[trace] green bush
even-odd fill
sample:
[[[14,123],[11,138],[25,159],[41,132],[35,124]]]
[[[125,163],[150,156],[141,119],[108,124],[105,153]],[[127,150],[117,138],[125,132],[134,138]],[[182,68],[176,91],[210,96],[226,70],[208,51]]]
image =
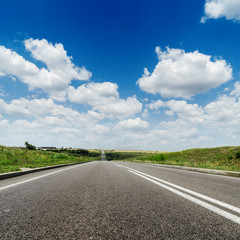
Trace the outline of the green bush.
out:
[[[236,158],[240,158],[240,151],[239,151],[235,153]]]
[[[28,150],[36,150],[36,147],[35,146],[30,144],[27,142],[25,142],[25,145]]]
[[[159,154],[152,156],[148,159],[156,161],[161,161],[161,162],[166,160],[166,155],[164,154]]]
[[[125,161],[130,159],[134,159],[142,156],[142,153],[138,152],[127,152],[129,151],[123,152],[116,152],[112,150],[113,151],[109,151],[105,152],[106,159],[109,161],[114,160],[120,160]]]

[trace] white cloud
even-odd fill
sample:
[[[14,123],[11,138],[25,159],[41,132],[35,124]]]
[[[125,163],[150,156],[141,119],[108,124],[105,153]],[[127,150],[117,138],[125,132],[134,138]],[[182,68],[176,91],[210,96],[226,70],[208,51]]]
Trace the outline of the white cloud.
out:
[[[195,123],[200,123],[204,122],[204,110],[196,104],[189,104],[185,101],[180,101],[173,100],[169,101],[165,104],[171,109],[171,113],[170,116],[174,111],[178,116],[179,118],[188,122]],[[168,114],[169,116],[169,113]]]
[[[225,17],[227,20],[240,21],[240,1],[238,0],[206,0],[206,2],[204,8],[205,16],[202,17],[201,22],[205,24],[206,20],[211,18],[216,19],[223,17]]]
[[[73,79],[80,80],[87,80],[91,77],[91,73],[87,71],[84,67],[80,68],[76,66],[71,62],[71,58],[67,56],[62,44],[56,44],[54,46],[46,40],[37,40],[29,39],[25,41],[25,45],[26,49],[30,51],[35,59],[44,62],[48,68],[43,68],[39,69],[36,65],[31,62],[27,61],[21,56],[15,52],[0,45],[0,69],[1,75],[8,75],[17,77],[20,80],[28,85],[31,91],[32,90],[37,88],[41,89],[50,95],[51,98],[62,101],[65,100],[66,93],[69,85]]]
[[[36,145],[72,146],[94,148],[126,148],[126,141],[128,149],[165,150],[175,150],[192,147],[209,146],[211,142],[215,144],[221,144],[226,139],[225,143],[234,143],[239,140],[240,132],[239,128],[240,116],[240,83],[236,82],[233,90],[229,89],[214,101],[204,106],[185,101],[174,100],[164,101],[160,100],[154,101],[143,99],[145,107],[142,113],[142,104],[135,96],[124,99],[120,98],[117,84],[109,82],[97,83],[92,82],[83,84],[76,88],[70,85],[73,79],[81,80],[87,79],[92,75],[84,68],[79,68],[74,65],[61,44],[52,44],[45,40],[36,40],[30,39],[25,41],[26,50],[30,50],[34,59],[45,63],[46,67],[41,69],[31,62],[27,61],[15,52],[0,46],[0,76],[15,77],[28,85],[30,89],[40,88],[48,94],[48,98],[37,99],[34,95],[31,100],[24,98],[15,99],[7,102],[0,98],[0,132],[3,140],[0,144],[11,145],[22,145],[26,140]],[[155,48],[160,61],[151,75],[145,68],[145,76],[138,81],[139,86],[144,90],[151,93],[159,93],[164,97],[179,97],[188,99],[196,94],[217,86],[232,78],[232,68],[223,60],[211,60],[211,57],[198,52],[188,53],[179,49],[168,49],[163,53],[160,48]],[[83,113],[55,102],[54,99],[63,100],[68,100],[72,103],[88,105],[87,111]],[[157,119],[156,115],[151,118],[153,110],[161,110],[163,119]],[[143,117],[150,119],[149,123],[136,116],[141,113]],[[115,117],[118,121],[112,121]],[[0,96],[2,91],[0,85]]]
[[[0,71],[0,77],[3,76],[7,75],[5,73]]]
[[[0,124],[0,132],[2,133],[2,137],[3,135],[6,131],[6,130],[9,126],[9,121],[5,119],[2,119],[2,116],[1,118],[0,121],[1,119]]]
[[[204,111],[205,109],[206,120],[204,124],[210,130],[215,132],[211,136],[215,136],[219,135],[219,137],[214,139],[215,141],[222,145],[234,145],[240,141],[240,130],[239,126],[240,120],[240,98],[235,96],[227,95],[222,95],[212,102],[205,106]]]
[[[240,82],[239,81],[235,83],[234,85],[234,89],[235,90],[231,91],[230,95],[238,97],[240,97]]]
[[[104,117],[111,118],[117,118],[121,119],[134,116],[142,110],[142,105],[135,96],[124,99],[119,99],[119,95],[117,90],[118,88],[117,84],[112,83],[108,82],[102,83],[94,83],[84,84],[80,86],[76,89],[70,85],[68,92],[68,97],[70,101],[77,103],[82,103],[90,105],[93,109],[100,112]]]
[[[72,79],[79,80],[87,80],[91,77],[91,73],[87,71],[85,67],[80,68],[74,65],[71,61],[72,57],[67,56],[67,52],[65,51],[63,46],[61,43],[53,45],[54,44],[50,43],[45,39],[40,40],[36,39],[35,40],[31,38],[32,39],[25,40],[25,45],[26,49],[30,51],[35,59],[43,62],[46,64],[49,71],[61,77],[61,81],[66,82],[67,82],[68,85]]]
[[[3,116],[12,115],[17,116],[16,120],[9,121],[4,118],[0,119],[0,126],[4,128],[1,132],[2,139],[5,139],[0,144],[11,145],[22,145],[27,139],[38,146],[43,145],[65,146],[92,147],[97,146],[102,137],[109,132],[109,127],[98,123],[103,118],[100,114],[92,110],[91,110],[86,113],[81,113],[75,110],[56,104],[50,99],[39,99],[29,100],[23,98],[14,100],[9,103],[0,100],[0,113],[3,113]]]
[[[125,99],[115,99],[115,100],[104,105],[101,105],[93,106],[93,109],[98,111],[106,117],[111,118],[117,118],[122,119],[135,116],[136,114],[141,112],[142,110],[142,105],[137,99],[135,96]]]
[[[153,94],[159,93],[163,97],[170,97],[190,99],[194,95],[208,91],[209,89],[217,87],[228,81],[232,78],[232,71],[231,66],[227,64],[225,60],[219,60],[211,61],[211,56],[202,54],[197,51],[187,53],[183,50],[179,49],[172,49],[168,48],[164,52],[157,46],[156,51],[159,61],[151,75],[146,68],[143,76],[137,82],[143,91]]]
[[[170,110],[166,110],[165,113],[166,115],[170,116],[174,116],[174,112]]]
[[[235,128],[238,132],[239,126],[238,128],[240,121],[240,103],[239,98],[238,98],[231,96],[224,95],[219,97],[216,101],[212,102],[209,104],[204,108],[206,112],[207,116],[207,121],[212,124],[216,126],[216,125],[221,126],[230,127],[234,129]]]
[[[192,126],[188,123],[182,120],[178,119],[175,121],[166,121],[160,122],[158,126],[154,127],[149,133],[145,135],[144,142],[145,140],[145,145],[150,146],[151,146],[151,149],[165,150],[169,150],[171,151],[172,146],[174,146],[179,149],[187,148],[189,145],[193,146],[193,141],[197,139],[199,132],[197,128]]]
[[[136,118],[124,119],[115,125],[112,121],[104,121],[104,125],[97,123],[103,118],[103,114],[91,110],[84,114],[55,103],[50,99],[38,99],[28,100],[23,98],[14,100],[8,103],[0,100],[0,114],[2,114],[0,121],[0,128],[2,139],[4,139],[4,144],[15,145],[21,145],[27,140],[37,145],[74,146],[100,148],[126,148],[126,141],[128,144],[127,149],[166,150],[178,150],[195,147],[206,147],[223,145],[232,145],[239,140],[240,105],[238,97],[230,95],[224,95],[202,108],[196,104],[190,104],[185,101],[179,101],[173,100],[165,102],[163,107],[171,115],[175,113],[173,121],[162,121],[160,118],[158,124],[150,124],[140,118]],[[4,118],[7,114],[13,114],[18,116],[18,120],[9,121]]]
[[[68,97],[71,102],[88,104],[94,106],[106,104],[113,99],[113,100],[119,97],[118,91],[117,90],[118,88],[117,84],[108,82],[103,82],[105,83],[94,83],[84,84],[80,86],[76,89],[74,87],[70,86],[68,92]]]
[[[55,116],[47,116],[30,121],[22,119],[10,122],[5,119],[0,121],[0,129],[1,135],[4,140],[1,144],[8,145],[23,145],[26,140],[38,146],[56,146],[60,147],[62,146],[73,147],[75,146],[80,147],[101,146],[101,140],[104,135],[108,134],[109,130],[108,126],[101,125],[91,121],[86,114],[86,120],[78,119],[78,127],[76,124],[77,119],[73,119],[63,118]]]
[[[87,121],[93,122],[97,122],[103,118],[100,114],[96,112],[91,110],[86,113],[80,113],[70,108],[67,108],[62,105],[55,104],[52,99],[36,99],[30,100],[23,98],[12,100],[9,104],[4,101],[0,98],[0,113],[16,116],[19,118],[24,117],[29,117],[55,119],[56,116],[59,119],[64,119],[64,124],[71,124],[76,126],[89,122]]]
[[[145,130],[149,128],[149,126],[148,122],[144,121],[139,118],[135,118],[137,119],[129,119],[121,121],[117,124],[117,128],[120,130],[127,131],[140,131]]]
[[[152,102],[148,105],[151,110],[157,110],[161,107],[164,107],[165,105],[165,104],[162,100],[158,100],[156,101],[150,101]]]
[[[175,121],[164,122],[160,123],[160,127],[161,127],[166,131],[168,132],[169,139],[175,139],[180,141],[184,141],[184,142],[188,140],[188,138],[192,137],[196,137],[198,132],[199,132],[197,128],[193,127],[187,123],[187,122],[180,119],[178,119]]]
[[[40,70],[34,64],[30,62],[25,60],[22,56],[19,55],[15,52],[2,46],[0,46],[0,71],[5,75],[9,74],[10,75],[14,75],[20,78],[24,81],[24,80],[26,76],[30,76],[34,77],[39,74],[40,74]]]
[[[51,99],[38,99],[30,100],[23,98],[19,98],[21,99],[16,99],[12,100],[9,104],[0,99],[0,112],[3,112],[10,115],[21,116],[25,116],[25,117],[29,116],[33,116],[37,117],[48,114],[55,108],[57,107]]]
[[[149,115],[148,109],[146,108],[145,108],[142,114],[142,117],[147,118]]]

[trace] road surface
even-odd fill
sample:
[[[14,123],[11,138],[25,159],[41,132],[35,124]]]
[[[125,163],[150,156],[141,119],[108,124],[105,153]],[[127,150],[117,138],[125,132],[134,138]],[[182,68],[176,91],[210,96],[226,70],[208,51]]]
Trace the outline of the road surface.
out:
[[[199,239],[240,239],[240,182],[239,178],[198,173],[152,165],[120,162],[99,161],[68,167],[43,171],[0,181],[0,239],[92,239]]]
[[[106,161],[106,157],[104,151],[102,149],[101,160],[102,161]]]

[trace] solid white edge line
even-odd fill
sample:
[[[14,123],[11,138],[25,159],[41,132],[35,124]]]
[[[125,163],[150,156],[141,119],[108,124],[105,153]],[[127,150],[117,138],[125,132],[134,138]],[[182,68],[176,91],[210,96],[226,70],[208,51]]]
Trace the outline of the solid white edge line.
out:
[[[130,170],[128,170],[134,174],[139,176],[151,182],[176,194],[199,205],[213,212],[234,222],[238,224],[240,224],[240,217],[234,215],[228,212],[214,206],[207,203],[203,201],[186,194],[175,189],[165,185],[150,178],[140,174],[134,171]]]
[[[163,180],[152,176],[136,170],[131,168],[130,168],[123,166],[126,168],[130,170],[134,171],[150,178],[158,181],[173,187],[185,192],[203,199],[215,204],[219,205],[220,206],[228,209],[232,211],[236,212],[240,214],[240,208],[236,207],[218,200],[215,199],[199,193],[193,191],[179,186]]]
[[[45,177],[58,173],[64,171],[74,168],[81,166],[83,165],[74,165],[76,166],[66,168],[56,171],[46,174],[36,177],[26,180],[12,184],[2,187],[0,187],[0,191],[5,189],[9,188],[22,184],[29,182]],[[88,163],[84,164],[85,165]]]

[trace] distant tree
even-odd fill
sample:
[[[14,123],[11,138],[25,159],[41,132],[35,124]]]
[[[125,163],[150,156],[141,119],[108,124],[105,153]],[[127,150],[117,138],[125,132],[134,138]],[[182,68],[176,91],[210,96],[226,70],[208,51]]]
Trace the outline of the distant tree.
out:
[[[25,145],[28,150],[36,150],[36,147],[33,145],[28,143],[28,142],[29,141],[25,142]]]
[[[89,151],[85,149],[77,149],[76,152],[77,154],[82,155],[88,155],[89,153]]]

